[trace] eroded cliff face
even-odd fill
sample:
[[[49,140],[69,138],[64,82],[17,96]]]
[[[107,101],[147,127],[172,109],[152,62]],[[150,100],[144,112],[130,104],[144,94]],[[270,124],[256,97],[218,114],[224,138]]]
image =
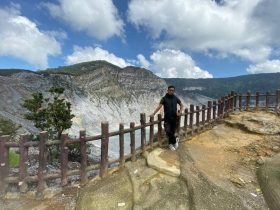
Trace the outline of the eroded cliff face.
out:
[[[126,123],[133,122],[139,125],[140,113],[144,112],[148,114],[154,110],[167,87],[165,81],[158,77],[148,70],[133,67],[119,68],[109,65],[103,65],[97,68],[91,69],[90,62],[84,66],[80,66],[74,71],[82,73],[70,74],[37,73],[24,72],[16,73],[9,76],[0,76],[0,116],[4,118],[10,119],[14,122],[23,126],[23,130],[31,132],[38,132],[31,122],[24,120],[23,115],[25,111],[21,106],[23,100],[31,96],[31,92],[40,91],[46,93],[51,86],[58,85],[65,88],[65,98],[71,102],[73,112],[76,116],[73,120],[73,126],[69,131],[70,135],[77,136],[81,128],[87,129],[87,134],[92,135],[100,132],[100,121],[109,121],[110,125],[110,130],[116,130],[120,122]]]

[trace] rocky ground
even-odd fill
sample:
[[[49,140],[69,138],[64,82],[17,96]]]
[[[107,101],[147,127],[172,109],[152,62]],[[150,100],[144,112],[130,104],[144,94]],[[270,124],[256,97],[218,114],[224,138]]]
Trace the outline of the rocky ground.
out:
[[[58,192],[54,197],[41,201],[37,201],[30,198],[12,199],[1,199],[0,205],[4,210],[15,209],[75,209],[79,210],[94,209],[201,209],[279,209],[279,199],[277,190],[274,192],[274,187],[280,185],[279,179],[280,175],[280,161],[276,161],[280,146],[280,118],[272,113],[260,112],[245,112],[231,115],[230,117],[216,125],[211,129],[207,130],[187,141],[182,140],[177,151],[173,152],[163,148],[158,148],[148,153],[145,158],[138,159],[135,163],[127,162],[125,168],[114,172],[104,180],[94,179],[85,186],[78,185],[66,188]],[[270,171],[274,171],[271,179],[266,177],[270,177]],[[258,169],[258,179],[255,173]],[[266,180],[274,180],[269,182]],[[272,190],[274,194],[270,194]]]

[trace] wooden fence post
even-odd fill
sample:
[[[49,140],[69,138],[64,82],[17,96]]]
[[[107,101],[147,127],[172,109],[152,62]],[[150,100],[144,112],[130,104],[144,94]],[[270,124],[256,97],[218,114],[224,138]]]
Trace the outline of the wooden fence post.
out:
[[[0,136],[0,195],[4,195],[8,186],[9,185],[5,182],[5,178],[8,176],[9,172],[9,148],[5,146],[5,143],[8,141],[9,137],[8,135],[2,135],[4,136]]]
[[[224,99],[224,108],[225,106],[224,113],[224,117],[227,117],[228,115],[228,109],[229,107],[228,104],[229,106],[228,99],[227,95]]]
[[[27,173],[28,159],[28,147],[24,147],[26,146],[24,145],[30,138],[30,136],[28,135],[20,135],[19,148],[20,159],[19,166],[19,183],[18,183],[20,190],[21,193],[25,193],[27,190],[28,186],[26,180]]]
[[[266,111],[268,111],[269,105],[269,97],[270,93],[268,91],[266,94],[266,106],[265,107]]]
[[[256,105],[255,110],[258,111],[259,109],[259,92],[256,92]]]
[[[194,105],[192,104],[190,104],[190,122],[189,126],[191,130],[191,136],[193,133],[193,124],[194,110]]]
[[[241,113],[242,110],[242,94],[240,94],[239,97],[239,109]]]
[[[276,94],[275,98],[276,96],[275,101],[275,112],[278,112],[279,103],[280,97],[280,90],[276,90],[276,91],[275,95]]]
[[[199,132],[199,124],[200,118],[199,120],[200,113],[199,109],[201,108],[198,106],[196,106],[196,122],[197,132]]]
[[[119,164],[120,168],[123,168],[125,163],[124,152],[124,125],[125,124],[121,123],[119,125],[119,150],[120,148],[119,153]]]
[[[47,155],[46,148],[47,150],[46,143],[48,139],[48,133],[45,131],[44,131],[40,133],[39,151],[39,161],[38,174],[38,178],[37,193],[36,195],[40,200],[43,196],[43,192],[46,187],[46,182],[44,178],[46,171]]]
[[[63,133],[61,136],[60,145],[60,152],[61,170],[61,186],[63,186],[67,185],[68,181],[67,180],[68,162],[68,155],[69,151],[66,142],[68,139],[68,135],[67,133]]]
[[[216,101],[213,101],[213,119],[215,120],[216,119],[216,115],[217,103]],[[211,114],[210,116],[210,122],[211,120]],[[219,106],[219,101],[218,104]],[[218,106],[218,108],[219,108],[219,107]]]
[[[178,116],[177,115],[176,123],[176,127],[178,137],[179,136],[181,124],[181,114]]]
[[[228,94],[227,99],[227,116],[228,118],[230,111],[231,113],[231,96],[232,95]]]
[[[157,134],[158,142],[159,146],[162,146],[162,140],[161,136],[162,132],[162,118],[161,114],[158,114],[158,119],[157,117],[158,121],[158,136]]]
[[[141,113],[140,115],[141,131],[141,146],[142,154],[143,156],[146,150],[146,132],[145,127],[146,129],[145,125],[146,127],[146,118],[145,113]]]
[[[135,141],[135,124],[136,123],[132,122],[130,124],[130,129],[131,129],[130,134],[130,138],[131,144],[130,142],[131,152],[131,160],[132,162],[136,161]]]
[[[233,101],[234,105],[233,104],[234,107],[234,112],[236,110],[237,106],[237,93],[234,92],[234,103]]]
[[[105,122],[101,122],[101,152],[100,173],[100,177],[103,178],[107,176],[108,174],[108,153],[109,135],[109,125],[107,121],[103,121]]]
[[[249,111],[250,109],[250,100],[251,96],[250,92],[247,92],[246,103],[246,111]]]
[[[81,159],[81,169],[80,173],[81,179],[81,183],[84,184],[88,181],[87,170],[86,172],[87,165],[87,161],[88,159],[87,154],[86,137],[86,130],[84,129],[82,130],[80,130],[80,143]]]
[[[221,100],[218,100],[218,116],[216,117],[220,118],[221,114]],[[213,113],[213,117],[214,119],[214,115]]]
[[[202,129],[204,129],[205,123],[205,114],[206,106],[204,105],[202,105]]]
[[[211,120],[212,105],[212,101],[208,101],[207,104],[207,120],[205,120],[209,123]]]
[[[152,116],[150,116],[150,130],[149,143],[151,148],[153,148],[154,138],[154,117]]]
[[[185,115],[184,120],[184,136],[187,137],[187,133],[188,119],[188,108],[186,108],[185,110],[184,117]]]
[[[225,117],[224,116],[224,109],[225,101],[225,97],[222,97],[221,100],[221,118]]]
[[[230,107],[232,113],[234,110],[234,91],[231,91],[230,98],[232,99],[230,100],[231,104],[230,102],[231,108]]]

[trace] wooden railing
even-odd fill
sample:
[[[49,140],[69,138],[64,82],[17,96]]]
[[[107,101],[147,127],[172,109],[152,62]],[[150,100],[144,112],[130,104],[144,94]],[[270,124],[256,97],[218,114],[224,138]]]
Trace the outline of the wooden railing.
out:
[[[39,141],[30,141],[31,135],[21,135],[18,143],[9,141],[9,136],[0,136],[0,194],[4,194],[7,190],[9,184],[17,184],[21,193],[28,192],[28,183],[37,182],[37,197],[42,197],[44,191],[47,186],[46,181],[59,178],[61,181],[61,186],[67,185],[69,176],[79,175],[81,184],[88,182],[88,172],[98,170],[101,178],[107,177],[110,164],[118,164],[119,169],[124,167],[126,160],[136,161],[137,156],[145,154],[145,151],[154,147],[163,145],[164,139],[162,125],[163,119],[159,113],[156,120],[151,116],[147,123],[145,113],[141,113],[140,118],[140,125],[136,125],[132,121],[129,128],[124,128],[124,124],[120,123],[118,131],[109,132],[109,122],[101,122],[101,134],[94,136],[87,136],[85,130],[81,130],[78,139],[72,139],[66,134],[62,134],[61,140],[49,140],[47,132],[40,132]],[[232,92],[216,101],[208,101],[207,105],[199,106],[190,105],[190,107],[185,109],[185,112],[178,117],[177,132],[186,139],[196,133],[203,131],[207,126],[211,125],[216,121],[222,118],[228,117],[230,113],[237,111],[264,110],[271,110],[278,113],[279,107],[280,92],[278,89],[275,94],[266,93],[262,94],[258,92],[255,94],[248,93],[244,94],[239,94]],[[55,171],[50,174],[46,173],[48,147],[53,145],[58,145],[60,149],[60,170]],[[88,165],[87,144],[89,142],[98,141],[101,140],[101,155],[99,164]],[[68,146],[72,144],[79,144],[81,157],[80,168],[73,170],[68,170],[68,155],[69,151]],[[31,176],[27,174],[29,156],[28,151],[29,147],[37,147],[39,151],[38,161],[39,165],[37,175]],[[9,152],[10,148],[18,148],[20,158],[17,176],[11,175],[9,161]],[[116,159],[109,160],[108,150],[109,144],[109,137],[118,136],[119,140],[119,157]],[[129,133],[130,139],[130,153],[126,155],[124,150],[125,140],[124,135]],[[140,138],[141,146],[136,149],[136,141],[135,132],[140,129]],[[147,142],[146,135],[147,127],[149,130],[149,136]],[[181,127],[181,121],[183,117],[183,124]],[[157,134],[155,131],[155,125],[157,129]]]

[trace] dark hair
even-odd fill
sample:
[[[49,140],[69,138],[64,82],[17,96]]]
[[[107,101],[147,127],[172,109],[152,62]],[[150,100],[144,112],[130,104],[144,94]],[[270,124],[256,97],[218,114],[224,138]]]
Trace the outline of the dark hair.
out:
[[[171,85],[167,87],[169,88],[167,89],[174,88],[175,91],[175,86]]]

